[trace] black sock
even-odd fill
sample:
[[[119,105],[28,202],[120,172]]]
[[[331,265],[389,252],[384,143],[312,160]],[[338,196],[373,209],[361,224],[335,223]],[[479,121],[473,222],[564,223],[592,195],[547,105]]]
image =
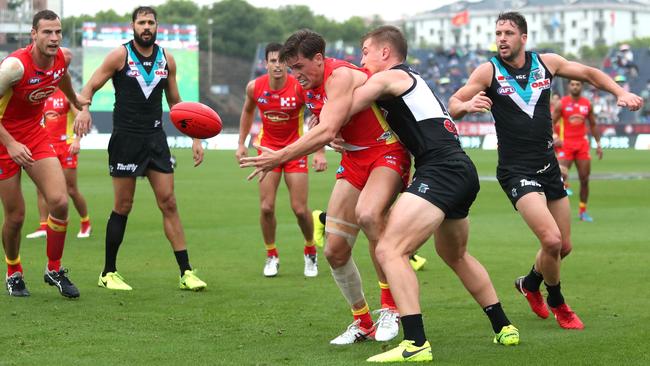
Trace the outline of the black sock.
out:
[[[415,314],[399,317],[402,324],[404,335],[404,339],[407,340],[414,341],[414,346],[422,346],[426,342],[426,338],[424,330],[423,322],[421,314]]]
[[[326,211],[324,211],[320,213],[319,218],[319,220],[324,226],[326,222]]]
[[[105,252],[105,263],[103,271],[101,276],[105,276],[109,272],[116,272],[116,259],[119,248],[123,240],[128,216],[119,214],[113,211],[109,218],[106,229]]]
[[[561,287],[559,281],[558,284],[554,286],[551,286],[545,283],[545,284],[548,294],[547,300],[547,304],[552,307],[557,307],[565,303],[564,297],[561,293]]]
[[[540,286],[543,281],[543,277],[541,273],[536,272],[534,264],[529,274],[524,277],[523,283],[523,287],[527,290],[533,292],[539,291]]]
[[[187,269],[191,271],[191,267],[189,263],[189,260],[187,251],[186,249],[184,250],[178,251],[174,251],[174,254],[176,258],[177,263],[178,263],[181,274],[182,277]]]
[[[488,317],[492,325],[492,327],[495,333],[499,333],[503,327],[511,324],[504,312],[500,303],[501,302],[496,303],[483,308],[484,311]]]

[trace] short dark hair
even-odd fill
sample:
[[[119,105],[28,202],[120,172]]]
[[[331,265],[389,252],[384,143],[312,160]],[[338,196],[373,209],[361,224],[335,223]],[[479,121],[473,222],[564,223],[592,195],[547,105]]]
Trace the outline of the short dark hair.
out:
[[[361,45],[363,48],[363,44],[366,40],[371,39],[379,43],[389,43],[395,52],[400,56],[402,60],[406,59],[408,52],[408,47],[407,42],[403,34],[399,28],[391,25],[383,25],[369,32],[362,37],[361,41]]]
[[[302,29],[292,34],[285,42],[280,52],[280,60],[284,62],[289,58],[297,57],[300,53],[304,58],[312,59],[318,52],[324,55],[325,51],[326,43],[323,37],[319,34],[309,29]]]
[[[269,53],[275,52],[279,52],[282,49],[283,45],[277,42],[272,42],[268,44],[267,45],[265,49],[265,60],[268,61],[268,57]]]
[[[515,24],[522,34],[527,34],[527,22],[525,18],[521,13],[517,12],[503,12],[499,14],[495,24],[497,24],[501,21],[510,21]]]
[[[157,21],[157,12],[152,7],[148,6],[139,6],[133,11],[132,16],[132,22],[136,22],[135,21],[138,15],[143,14],[141,15],[153,14],[155,20]]]
[[[60,19],[58,15],[54,12],[46,9],[47,10],[42,10],[38,12],[34,15],[32,25],[33,29],[37,30],[40,20],[53,20]]]

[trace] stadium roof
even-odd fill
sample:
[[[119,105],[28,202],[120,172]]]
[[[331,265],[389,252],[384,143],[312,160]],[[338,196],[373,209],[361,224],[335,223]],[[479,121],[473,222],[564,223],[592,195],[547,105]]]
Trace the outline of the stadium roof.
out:
[[[524,8],[537,7],[572,6],[580,6],[599,5],[614,8],[624,5],[640,6],[647,7],[644,2],[632,0],[472,0],[468,1],[459,1],[421,14],[442,13],[453,13],[465,10],[473,11],[515,10]]]

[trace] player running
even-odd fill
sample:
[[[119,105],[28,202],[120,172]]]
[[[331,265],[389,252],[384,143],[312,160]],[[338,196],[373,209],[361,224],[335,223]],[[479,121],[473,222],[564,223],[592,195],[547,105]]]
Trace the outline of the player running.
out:
[[[62,91],[58,88],[46,101],[44,107],[44,116],[43,121],[51,143],[56,153],[65,177],[67,192],[81,218],[80,229],[76,238],[88,238],[92,231],[86,201],[77,186],[77,174],[78,156],[80,148],[80,136],[75,136],[73,132],[73,123],[76,110],[70,104]],[[32,233],[25,235],[28,239],[46,237],[47,221],[47,206],[42,194],[37,189],[37,203],[40,221],[40,227]]]
[[[568,172],[573,162],[575,162],[580,182],[579,220],[592,223],[592,218],[587,211],[587,203],[589,192],[589,178],[591,166],[590,145],[587,133],[587,120],[597,146],[596,154],[601,161],[603,153],[600,143],[600,133],[596,125],[596,121],[592,106],[588,99],[581,96],[583,84],[580,80],[570,80],[568,86],[569,94],[558,101],[552,113],[552,119],[558,133],[558,138],[555,144],[558,161]]]
[[[283,45],[277,43],[269,43],[265,49],[265,57],[267,74],[249,82],[246,88],[246,96],[240,120],[239,144],[236,152],[237,162],[248,155],[248,147],[244,144],[253,124],[255,108],[259,109],[262,122],[262,128],[254,145],[278,150],[298,139],[303,132],[305,106],[301,87],[293,76],[287,74],[287,65],[279,60],[279,52]],[[289,192],[291,206],[305,240],[304,251],[304,277],[314,277],[318,275],[317,252],[313,236],[314,230],[311,212],[307,206],[308,192],[308,156],[302,156],[277,167],[259,182],[260,208],[260,222],[263,238],[267,253],[263,274],[267,277],[275,277],[278,273],[280,260],[276,246],[276,227],[275,206],[277,190],[283,174]],[[315,153],[313,165],[316,171],[324,171],[327,167],[324,148]]]
[[[62,37],[61,21],[57,14],[49,10],[44,10],[34,14],[31,33],[33,43],[10,54],[0,65],[0,196],[4,210],[3,233],[2,237],[7,267],[6,288],[10,296],[30,296],[25,284],[19,252],[21,233],[25,212],[24,199],[21,190],[21,168],[25,170],[45,199],[48,211],[46,249],[48,260],[44,276],[45,282],[57,288],[61,295],[70,298],[79,297],[79,291],[67,276],[68,270],[61,266],[68,221],[66,182],[61,166],[43,128],[40,123],[43,117],[43,107],[47,99],[59,86],[71,103],[79,108],[86,104],[86,99],[77,97],[72,87],[68,68],[71,58],[70,51],[60,48]]]
[[[174,190],[173,164],[165,134],[162,128],[162,96],[164,91],[170,108],[181,101],[176,80],[176,64],[172,55],[155,44],[158,24],[155,10],[150,7],[138,7],[132,12],[133,40],[111,51],[82,90],[82,95],[90,100],[96,91],[112,78],[115,91],[115,106],[113,115],[114,129],[108,146],[109,168],[114,190],[114,207],[108,220],[106,231],[104,270],[99,275],[98,286],[113,290],[133,290],[117,271],[116,264],[117,255],[125,233],[128,216],[132,208],[137,177],[147,176],[163,218],[164,232],[171,245],[180,270],[179,287],[183,290],[199,291],[208,286],[196,274],[190,265],[183,228],[178,212]],[[75,122],[75,132],[82,137],[89,131],[91,124],[90,112],[86,106],[77,116]],[[192,148],[195,167],[203,161],[203,150],[200,140],[194,139]]]
[[[529,274],[516,280],[516,287],[527,299],[532,309],[539,317],[546,318],[550,315],[539,290],[543,281],[548,292],[547,303],[562,329],[583,329],[583,323],[566,303],[560,289],[560,260],[571,252],[569,203],[560,175],[559,165],[554,154],[549,100],[552,79],[556,75],[588,82],[617,96],[619,105],[635,110],[641,107],[643,99],[624,90],[600,70],[570,61],[551,53],[541,55],[525,51],[527,36],[527,24],[525,18],[517,12],[500,13],[496,21],[496,42],[499,53],[488,62],[481,65],[471,74],[467,83],[450,98],[449,110],[453,118],[458,119],[468,113],[486,112],[490,109],[494,118],[499,145],[498,149],[499,159],[497,170],[497,178],[512,204],[540,241],[541,248],[537,254],[535,263]]]
[[[368,77],[368,72],[344,61],[324,57],[325,42],[321,35],[306,29],[294,33],[284,44],[280,56],[292,70],[305,92],[305,100],[308,107],[320,120],[319,124],[293,143],[278,151],[262,148],[262,155],[242,159],[241,167],[256,166],[255,170],[248,178],[261,174],[261,178],[275,167],[303,155],[316,151],[334,139],[340,133],[345,148],[327,209],[325,254],[330,265],[334,279],[352,309],[354,320],[342,334],[330,341],[331,344],[342,345],[373,339],[383,341],[393,339],[398,333],[398,314],[385,276],[376,260],[374,252],[377,242],[384,227],[387,211],[397,195],[405,186],[409,178],[410,156],[389,128],[380,110],[375,105],[349,117],[353,90],[364,83]],[[379,280],[382,306],[377,323],[373,323],[363,291],[360,274],[352,257],[352,250],[361,227],[369,241],[370,254]]]

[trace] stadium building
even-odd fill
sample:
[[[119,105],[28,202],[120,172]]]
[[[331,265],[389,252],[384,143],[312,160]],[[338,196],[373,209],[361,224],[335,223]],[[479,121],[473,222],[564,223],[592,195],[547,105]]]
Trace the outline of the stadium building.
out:
[[[631,0],[476,0],[473,1],[461,1],[410,17],[405,20],[406,28],[411,35],[411,42],[423,46],[435,45],[444,48],[463,46],[472,49],[488,49],[494,47],[494,25],[499,11],[518,11],[526,17],[528,24],[528,47],[533,48],[541,47],[551,48],[564,53],[578,54],[581,46],[610,45],[635,38],[650,37],[650,10],[647,3]]]

